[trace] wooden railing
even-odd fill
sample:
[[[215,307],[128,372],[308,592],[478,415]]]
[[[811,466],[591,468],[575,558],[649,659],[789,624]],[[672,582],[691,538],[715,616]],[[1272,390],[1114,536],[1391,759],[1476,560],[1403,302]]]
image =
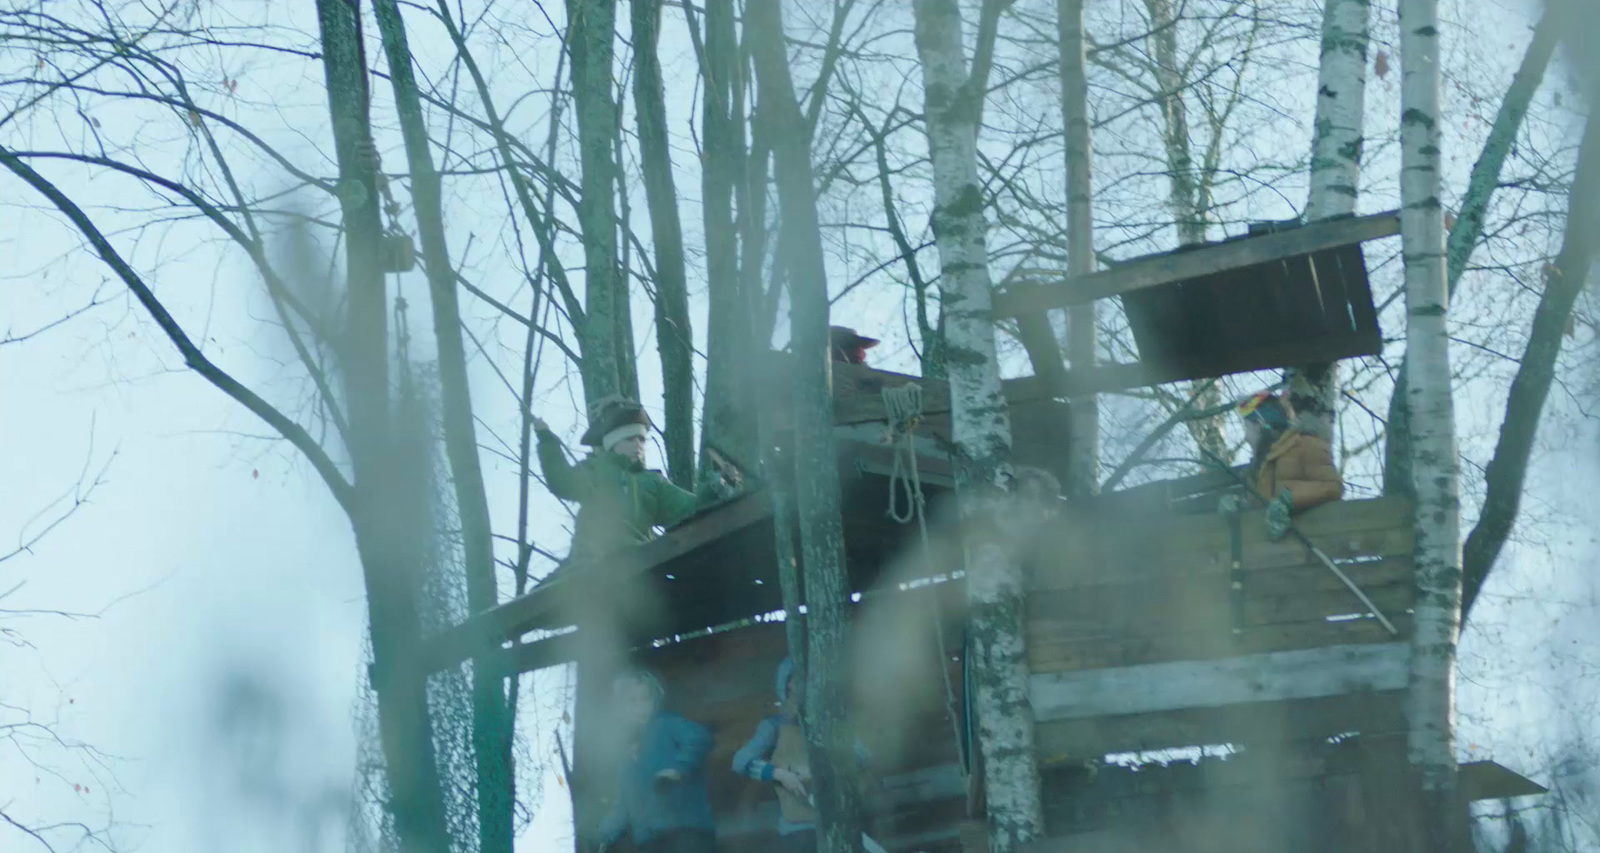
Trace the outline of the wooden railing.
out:
[[[1227,520],[1219,515],[1067,518],[1054,527],[1038,549],[1027,606],[1028,651],[1039,742],[1044,758],[1095,757],[1106,752],[1219,742],[1271,733],[1288,738],[1334,734],[1344,730],[1397,727],[1409,658],[1413,523],[1409,504],[1396,498],[1328,504],[1298,517],[1297,525],[1360,586],[1399,631],[1391,634],[1302,543],[1268,540],[1261,510],[1243,512],[1235,535]]]

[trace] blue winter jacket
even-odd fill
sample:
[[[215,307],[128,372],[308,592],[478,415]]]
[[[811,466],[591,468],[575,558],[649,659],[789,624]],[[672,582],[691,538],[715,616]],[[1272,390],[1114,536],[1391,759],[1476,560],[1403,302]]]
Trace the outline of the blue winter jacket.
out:
[[[715,821],[705,782],[704,761],[712,746],[712,737],[706,728],[676,714],[658,711],[645,725],[640,737],[636,759],[624,766],[620,780],[620,798],[600,827],[601,840],[608,845],[616,843],[629,829],[635,846],[644,844],[659,834],[674,830],[691,829],[714,831]],[[675,769],[683,776],[680,782],[657,782],[656,775],[666,769]]]
[[[797,723],[795,719],[780,714],[767,717],[761,721],[752,737],[733,757],[732,765],[735,773],[763,782],[772,782],[775,768],[770,759],[776,747],[781,727],[786,723]],[[775,690],[780,705],[786,701],[788,680],[793,670],[793,661],[786,657],[777,667]],[[779,835],[786,835],[816,828],[813,823],[789,822],[780,813],[778,824]],[[858,738],[854,745],[857,760],[863,767],[870,763],[871,755]]]

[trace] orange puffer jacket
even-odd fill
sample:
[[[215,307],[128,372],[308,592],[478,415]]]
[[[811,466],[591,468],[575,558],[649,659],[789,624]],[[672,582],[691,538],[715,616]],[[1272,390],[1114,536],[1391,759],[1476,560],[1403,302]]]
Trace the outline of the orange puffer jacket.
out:
[[[1342,477],[1332,458],[1331,446],[1327,441],[1296,429],[1291,429],[1275,442],[1259,465],[1256,487],[1269,499],[1276,498],[1284,488],[1291,492],[1294,511],[1298,512],[1320,504],[1341,500],[1344,488]]]

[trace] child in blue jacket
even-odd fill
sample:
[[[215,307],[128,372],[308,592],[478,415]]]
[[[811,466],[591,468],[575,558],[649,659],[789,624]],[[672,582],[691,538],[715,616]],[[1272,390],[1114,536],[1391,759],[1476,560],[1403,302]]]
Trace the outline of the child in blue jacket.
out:
[[[808,754],[800,719],[804,696],[803,675],[788,657],[779,664],[776,674],[776,690],[781,713],[761,720],[751,740],[734,755],[733,768],[736,773],[755,780],[774,784],[779,806],[778,828],[780,843],[777,853],[815,853],[817,846],[815,808],[812,804],[810,790],[811,776]],[[854,746],[858,761],[864,765],[870,757],[858,740]]]
[[[715,820],[705,784],[704,764],[713,742],[707,728],[661,708],[664,692],[658,680],[646,670],[633,670],[618,676],[614,684],[614,699],[624,722],[624,736],[633,742],[631,757],[622,768],[618,801],[599,829],[600,853],[629,833],[639,853],[715,853]]]

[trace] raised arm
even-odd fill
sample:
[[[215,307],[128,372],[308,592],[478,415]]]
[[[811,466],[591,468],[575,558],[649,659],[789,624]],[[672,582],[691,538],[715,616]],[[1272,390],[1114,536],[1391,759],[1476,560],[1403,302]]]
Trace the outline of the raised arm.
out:
[[[546,483],[551,493],[562,500],[581,501],[583,497],[583,478],[581,472],[568,462],[562,442],[542,421],[536,421],[537,454]]]

